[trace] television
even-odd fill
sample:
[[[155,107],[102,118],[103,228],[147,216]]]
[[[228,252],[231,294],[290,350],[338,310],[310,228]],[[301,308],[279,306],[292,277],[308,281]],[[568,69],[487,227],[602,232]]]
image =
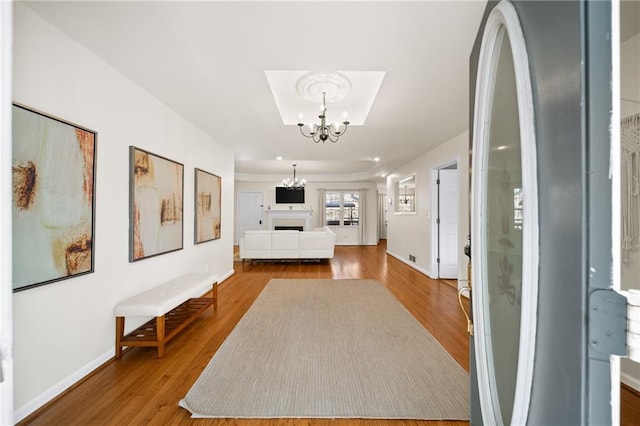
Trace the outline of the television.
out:
[[[296,189],[292,189],[285,187],[276,187],[276,204],[305,204],[305,192],[304,188]]]

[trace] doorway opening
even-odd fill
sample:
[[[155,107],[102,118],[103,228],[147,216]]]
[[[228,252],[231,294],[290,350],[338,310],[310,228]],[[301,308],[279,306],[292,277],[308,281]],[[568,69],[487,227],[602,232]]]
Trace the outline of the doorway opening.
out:
[[[620,191],[620,202],[611,206],[615,221],[619,221],[619,234],[613,236],[614,247],[621,253],[613,259],[619,259],[619,265],[616,271],[619,275],[617,288],[627,291],[640,288],[637,277],[640,272],[640,234],[637,229],[640,218],[640,198],[634,178],[640,163],[640,85],[638,81],[638,73],[640,73],[640,2],[622,1],[619,5],[619,25],[617,38],[619,55],[619,62],[614,64],[614,79],[618,79],[619,93],[619,105],[614,98],[614,109],[618,108],[620,125],[619,134],[620,141],[611,143],[619,143],[619,183],[616,189]],[[627,391],[640,392],[640,365],[623,357],[620,361],[620,374],[622,385],[628,387]],[[611,388],[618,390],[617,385]]]
[[[458,203],[459,196],[458,185],[458,159],[434,167],[431,171],[432,237],[432,260],[431,264],[432,278],[447,279],[458,279],[458,258],[459,254],[458,245],[458,224],[459,220]]]

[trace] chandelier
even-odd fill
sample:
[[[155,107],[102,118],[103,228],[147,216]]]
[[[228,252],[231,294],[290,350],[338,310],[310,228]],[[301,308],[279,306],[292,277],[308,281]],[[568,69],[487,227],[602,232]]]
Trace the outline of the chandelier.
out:
[[[404,204],[408,204],[409,201],[408,196],[407,186],[405,184],[404,198],[401,197],[400,202]]]
[[[302,189],[306,186],[306,181],[303,179],[299,181],[296,177],[296,169],[297,164],[293,164],[293,179],[287,178],[283,179],[282,185],[287,188],[290,189]]]
[[[338,141],[339,137],[345,133],[350,122],[348,121],[343,121],[342,124],[334,123],[326,124],[326,92],[322,92],[322,113],[318,116],[320,119],[320,124],[310,124],[310,129],[305,132],[305,124],[301,122],[297,123],[303,136],[310,138],[316,143],[323,142],[323,143],[329,140],[334,143]]]

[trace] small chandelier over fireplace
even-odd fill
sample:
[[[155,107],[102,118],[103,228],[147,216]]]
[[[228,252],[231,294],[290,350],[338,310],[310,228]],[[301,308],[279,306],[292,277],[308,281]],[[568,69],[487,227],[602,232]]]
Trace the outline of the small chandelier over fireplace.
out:
[[[306,181],[302,178],[299,182],[296,176],[296,168],[297,164],[293,164],[293,179],[292,179],[288,177],[284,179],[283,178],[282,185],[287,188],[295,190],[304,188],[306,184]]]

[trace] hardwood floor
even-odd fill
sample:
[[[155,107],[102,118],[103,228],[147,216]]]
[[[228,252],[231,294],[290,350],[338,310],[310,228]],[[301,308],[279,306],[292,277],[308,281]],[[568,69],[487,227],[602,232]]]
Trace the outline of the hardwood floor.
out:
[[[276,425],[346,426],[357,425],[461,425],[467,422],[442,422],[339,419],[191,419],[187,411],[178,407],[177,403],[187,392],[216,351],[257,297],[271,278],[362,278],[375,279],[390,290],[404,305],[447,350],[460,365],[468,370],[468,338],[466,332],[466,321],[458,305],[456,288],[443,280],[432,280],[390,256],[386,256],[386,244],[375,246],[337,246],[334,259],[326,263],[301,263],[287,262],[244,264],[235,262],[235,274],[218,287],[218,312],[208,311],[169,343],[162,359],[157,359],[154,348],[135,348],[124,352],[122,359],[110,361],[64,394],[20,423],[26,425],[188,425],[193,424],[249,426]],[[640,397],[623,388],[623,424],[640,424]]]

